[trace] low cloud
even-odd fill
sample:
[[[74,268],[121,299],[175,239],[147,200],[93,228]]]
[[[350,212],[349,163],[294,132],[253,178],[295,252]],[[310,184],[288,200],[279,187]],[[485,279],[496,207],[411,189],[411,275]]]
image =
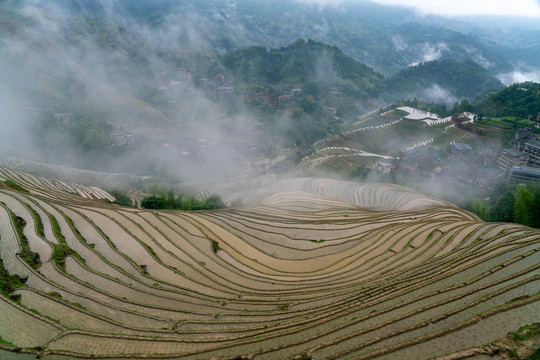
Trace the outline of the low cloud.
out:
[[[423,0],[372,0],[382,5],[394,5],[412,7],[416,8],[419,15],[437,14],[445,16],[474,15],[488,15],[511,16],[540,17],[540,4],[535,0],[492,1],[487,3],[485,0],[463,0],[445,1]]]
[[[441,103],[452,104],[459,100],[454,96],[447,90],[440,86],[434,83],[430,88],[426,89],[424,93],[424,97],[428,100],[437,103]]]
[[[434,61],[440,59],[442,56],[444,51],[448,51],[449,49],[448,45],[443,42],[435,44],[431,44],[426,42],[427,43],[420,44],[415,46],[415,50],[416,54],[418,60],[415,61],[410,64],[412,66],[418,65],[420,63]]]
[[[313,5],[319,6],[319,8],[321,8],[327,6],[337,6],[343,2],[343,0],[293,0],[295,1],[302,4]]]
[[[486,59],[481,52],[481,51],[476,48],[472,46],[463,46],[463,49],[471,56],[472,60],[479,64],[481,66],[487,69],[491,68],[493,65],[493,63]]]
[[[423,46],[423,52],[424,50],[423,58],[423,62],[427,62],[437,60],[442,56],[443,51],[448,51],[449,49],[446,43],[439,43],[435,45],[432,45],[426,42]]]
[[[402,51],[407,49],[408,47],[408,45],[403,37],[397,35],[392,37],[392,41],[396,50],[398,51]]]
[[[502,73],[497,76],[502,83],[506,85],[511,85],[516,83],[520,83],[524,82],[529,81],[540,83],[540,69],[536,68],[520,69],[518,68],[511,72],[507,73]]]

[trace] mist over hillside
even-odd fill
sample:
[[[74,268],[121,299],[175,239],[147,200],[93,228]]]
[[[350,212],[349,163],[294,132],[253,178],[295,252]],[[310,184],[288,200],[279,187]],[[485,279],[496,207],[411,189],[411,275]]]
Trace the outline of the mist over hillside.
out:
[[[110,358],[157,359],[394,359],[538,358],[540,339],[539,251],[540,183],[526,182],[540,179],[540,45],[537,26],[493,21],[485,24],[461,17],[445,18],[407,8],[357,0],[0,0],[0,359]]]
[[[139,174],[158,173],[170,179],[212,178],[226,180],[237,175],[254,176],[266,173],[270,167],[287,157],[293,164],[296,157],[308,152],[311,144],[354,123],[359,115],[401,99],[417,98],[451,104],[467,97],[471,100],[502,86],[497,77],[506,82],[525,74],[534,74],[537,59],[532,38],[525,38],[508,52],[508,43],[500,44],[472,32],[459,32],[461,22],[420,17],[410,10],[383,6],[367,1],[346,1],[327,6],[278,0],[274,2],[258,1],[82,1],[68,0],[44,1],[2,1],[0,12],[2,35],[0,39],[0,104],[3,110],[1,135],[4,148],[18,155],[98,170],[125,171]],[[439,20],[446,28],[435,26]]]

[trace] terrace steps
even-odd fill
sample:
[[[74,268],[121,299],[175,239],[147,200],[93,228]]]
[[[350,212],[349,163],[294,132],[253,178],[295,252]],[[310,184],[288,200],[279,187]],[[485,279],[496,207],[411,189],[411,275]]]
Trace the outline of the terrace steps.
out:
[[[0,254],[9,272],[30,276],[26,287],[14,291],[21,296],[21,305],[1,297],[0,307],[9,314],[10,323],[0,319],[0,337],[45,359],[61,356],[115,358],[232,358],[242,355],[258,359],[285,359],[307,354],[316,359],[349,358],[422,358],[423,354],[436,356],[485,343],[528,322],[538,321],[540,232],[516,224],[484,223],[475,216],[443,201],[426,197],[402,187],[384,184],[360,184],[332,180],[306,178],[281,180],[229,196],[239,207],[203,212],[155,211],[122,208],[84,197],[89,194],[71,192],[73,186],[12,170],[0,173],[29,189],[29,194],[1,188],[0,194]],[[32,251],[39,251],[44,260],[38,272],[19,258],[19,240],[8,209],[27,222],[24,231]],[[84,262],[69,254],[61,269],[44,250],[62,242],[53,227],[53,215],[68,246],[79,254]],[[32,207],[43,223],[45,237],[37,235],[35,214],[28,209]],[[23,323],[36,324],[36,330],[25,329]],[[220,246],[213,250],[212,241]]]

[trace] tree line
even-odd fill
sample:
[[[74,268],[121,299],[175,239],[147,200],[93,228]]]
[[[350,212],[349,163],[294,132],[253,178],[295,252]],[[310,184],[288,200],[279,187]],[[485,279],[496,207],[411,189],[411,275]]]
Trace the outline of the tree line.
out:
[[[176,194],[172,189],[167,192],[164,192],[160,195],[152,195],[144,198],[141,202],[141,207],[147,209],[165,209],[189,211],[198,210],[208,210],[224,208],[226,207],[219,195],[214,194],[201,200],[198,199],[194,196],[190,196],[182,194]]]
[[[472,201],[471,206],[472,211],[486,221],[499,222],[513,222],[537,228],[540,228],[540,184],[531,182],[524,185],[520,185],[508,183],[498,183],[485,199],[476,199]]]
[[[444,117],[464,112],[472,112],[478,114],[480,118],[485,117],[514,117],[524,119],[530,118],[534,121],[540,113],[540,84],[532,82],[524,82],[505,87],[497,91],[483,94],[483,99],[472,103],[466,98],[461,100],[461,102],[455,102],[452,107],[442,103],[435,103],[417,99],[411,100],[402,100],[395,103],[401,105],[409,106],[434,113]]]

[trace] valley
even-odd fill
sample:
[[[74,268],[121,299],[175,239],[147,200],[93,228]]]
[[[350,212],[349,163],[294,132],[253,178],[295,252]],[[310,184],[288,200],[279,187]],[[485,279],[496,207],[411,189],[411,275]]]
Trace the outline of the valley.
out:
[[[173,0],[3,0],[0,7],[0,358],[11,360],[133,359],[310,360],[340,359],[535,360],[540,352],[540,141],[540,52],[537,21],[540,12],[512,19],[504,15],[482,18],[447,16],[412,7],[383,4],[384,0]],[[487,11],[505,4],[493,1]]]

